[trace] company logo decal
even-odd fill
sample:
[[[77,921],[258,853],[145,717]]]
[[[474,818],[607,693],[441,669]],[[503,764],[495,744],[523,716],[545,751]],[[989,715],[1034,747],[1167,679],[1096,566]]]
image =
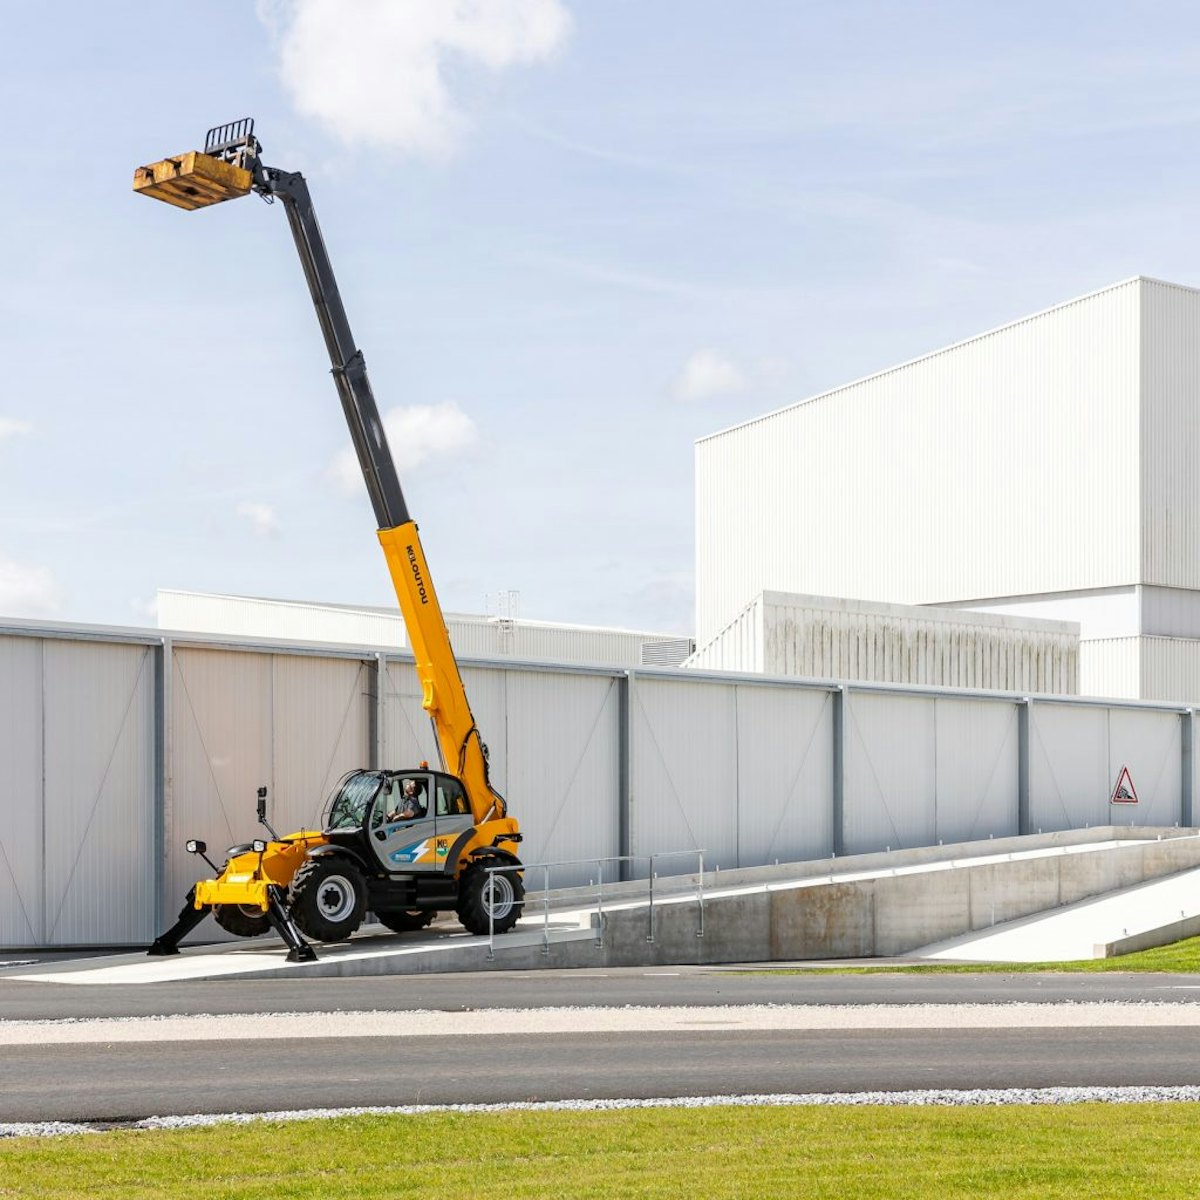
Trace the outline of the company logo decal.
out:
[[[423,605],[428,603],[426,586],[412,545],[407,545],[406,551],[410,567],[415,581],[420,601]]]
[[[419,842],[400,847],[388,854],[389,861],[393,863],[412,863],[419,860],[427,851],[429,846],[428,838]]]

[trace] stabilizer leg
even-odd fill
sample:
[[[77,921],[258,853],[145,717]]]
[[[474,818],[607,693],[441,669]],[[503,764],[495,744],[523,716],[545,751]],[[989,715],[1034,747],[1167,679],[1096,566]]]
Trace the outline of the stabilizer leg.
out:
[[[180,953],[178,943],[199,924],[211,910],[211,906],[205,905],[198,909],[194,906],[195,892],[194,886],[189,892],[184,905],[175,924],[157,938],[147,952],[148,956],[166,956]]]
[[[317,961],[317,956],[312,946],[306,942],[293,920],[286,906],[281,889],[274,885],[268,887],[268,917],[279,935],[289,947],[287,962],[302,962]]]

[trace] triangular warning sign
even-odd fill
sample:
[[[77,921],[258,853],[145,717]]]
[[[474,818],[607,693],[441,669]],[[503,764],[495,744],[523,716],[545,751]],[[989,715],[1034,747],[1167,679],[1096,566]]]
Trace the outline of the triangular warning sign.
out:
[[[1138,798],[1127,766],[1122,766],[1116,785],[1110,798],[1110,804],[1138,804]]]

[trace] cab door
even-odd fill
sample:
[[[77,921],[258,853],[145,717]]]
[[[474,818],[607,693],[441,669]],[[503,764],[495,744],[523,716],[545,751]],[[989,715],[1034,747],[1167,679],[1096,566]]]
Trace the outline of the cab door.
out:
[[[474,820],[461,782],[455,777],[438,773],[434,774],[435,852],[439,862],[446,863],[455,843],[463,833],[474,829]]]
[[[432,774],[421,772],[404,772],[390,776],[375,799],[370,819],[369,840],[376,857],[385,871],[392,874],[427,873],[440,871],[442,859],[437,855],[436,822]],[[417,816],[403,816],[406,799],[405,784],[411,781],[416,783]]]

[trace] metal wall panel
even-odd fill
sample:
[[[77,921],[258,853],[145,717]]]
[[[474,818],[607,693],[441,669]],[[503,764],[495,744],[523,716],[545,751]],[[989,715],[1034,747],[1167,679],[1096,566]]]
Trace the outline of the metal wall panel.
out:
[[[738,866],[738,762],[736,732],[735,688],[713,682],[686,682],[638,674],[631,688],[631,854],[644,855],[687,849],[705,850],[705,868]],[[684,873],[695,868],[696,862],[683,858],[665,861],[657,868],[661,874]],[[638,874],[646,874],[639,863]]]
[[[1080,641],[1080,693],[1088,696],[1108,698],[1139,698],[1142,694],[1141,656],[1145,639],[1133,637]],[[1165,698],[1148,696],[1144,698]]]
[[[155,896],[154,653],[148,646],[46,641],[44,657],[45,945],[138,943],[151,939]]]
[[[1200,455],[1200,340],[1200,291],[1153,280],[1142,280],[1142,412],[1140,453],[1132,457],[1132,445],[1121,460],[1131,475],[1136,464],[1142,492],[1142,558],[1137,582],[1190,589],[1200,588],[1200,475],[1195,468]]]
[[[935,811],[936,781],[935,698],[852,692],[846,696],[844,839],[846,853],[862,853],[935,844],[937,834]]]
[[[1144,637],[1137,640],[1141,669],[1141,695],[1143,699],[1164,701],[1200,708],[1200,639],[1186,638]]]
[[[1137,580],[1140,567],[1139,479],[1140,283],[1134,279],[697,442],[697,641],[703,643],[765,589],[906,603],[942,603],[1123,585]]]
[[[18,947],[45,944],[44,891],[42,751],[42,639],[0,636],[0,946]]]
[[[1106,805],[1109,816],[1103,819],[1112,824],[1132,824],[1168,827],[1179,824],[1181,816],[1181,716],[1175,713],[1115,708],[1108,711],[1108,790],[1105,801],[1111,797],[1122,768],[1128,768],[1138,800],[1137,806]]]
[[[266,784],[273,793],[272,662],[268,654],[177,647],[173,655],[172,706],[169,736],[171,761],[165,829],[167,911],[173,915],[195,881],[212,873],[199,858],[186,854],[182,844],[191,836],[207,841],[217,861],[228,846],[258,837],[255,813],[257,787]],[[206,939],[218,935],[219,929],[210,920],[200,931]]]
[[[507,785],[504,794],[525,835],[521,849],[523,860],[533,863],[609,857],[619,854],[619,683],[615,677],[507,671]],[[598,867],[584,866],[554,871],[551,886],[574,886],[597,878]],[[526,882],[531,889],[542,887],[542,877],[535,871]],[[605,879],[618,878],[616,864],[605,864]]]
[[[936,834],[939,842],[949,843],[1018,834],[1019,782],[1018,710],[1013,703],[937,698],[936,704]]]
[[[829,691],[743,686],[736,687],[738,794],[737,858],[741,866],[821,858],[833,853],[833,699]]]
[[[401,769],[424,761],[439,763],[438,746],[428,716],[422,706],[421,688],[412,663],[388,659],[383,680],[383,713],[381,721],[381,742],[380,767],[388,769]]]
[[[461,669],[473,716],[489,752],[489,774],[492,782],[504,795],[509,788],[509,742],[510,710],[508,697],[510,673],[501,669],[472,667],[468,666]],[[451,763],[448,768],[453,771],[456,765]]]
[[[370,722],[369,667],[363,661],[280,655],[272,657],[273,736],[271,801],[268,810],[273,825],[281,833],[303,827],[313,828],[333,787],[345,772],[368,765],[370,757],[368,741]]]
[[[1030,831],[1071,829],[1108,823],[1111,788],[1108,729],[1108,711],[1103,707],[1073,707],[1038,702],[1030,706]]]

